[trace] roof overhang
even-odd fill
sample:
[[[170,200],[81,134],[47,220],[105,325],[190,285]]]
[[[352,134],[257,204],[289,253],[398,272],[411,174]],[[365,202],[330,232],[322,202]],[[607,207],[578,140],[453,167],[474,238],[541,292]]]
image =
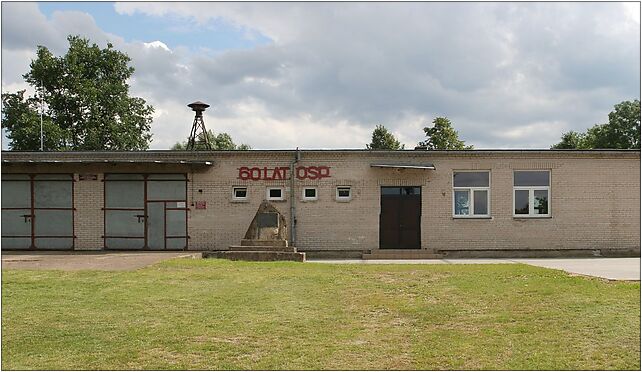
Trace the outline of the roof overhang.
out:
[[[408,169],[412,169],[431,170],[435,170],[435,166],[433,164],[427,163],[429,164],[418,164],[420,165],[414,164],[370,164],[370,167],[377,168],[385,168]]]
[[[5,164],[168,164],[191,165],[212,166],[214,161],[181,160],[134,160],[116,159],[94,160],[56,160],[44,159],[32,160],[34,159],[26,160],[10,160],[4,159],[1,161]]]

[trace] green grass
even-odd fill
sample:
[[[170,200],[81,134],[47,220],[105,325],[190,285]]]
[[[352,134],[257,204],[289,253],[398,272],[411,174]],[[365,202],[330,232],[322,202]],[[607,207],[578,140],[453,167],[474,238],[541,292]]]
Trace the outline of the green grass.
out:
[[[284,263],[252,263],[211,260],[175,259],[144,269],[128,272],[82,271],[78,272],[2,270],[2,369],[631,369],[640,370],[640,283],[612,282],[568,275],[563,272],[521,265],[343,265]]]

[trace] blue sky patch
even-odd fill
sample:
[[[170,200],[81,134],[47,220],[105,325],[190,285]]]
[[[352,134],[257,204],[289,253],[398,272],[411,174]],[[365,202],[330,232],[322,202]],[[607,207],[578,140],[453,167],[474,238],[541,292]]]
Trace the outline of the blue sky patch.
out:
[[[181,46],[186,47],[193,51],[197,51],[204,48],[213,52],[234,49],[248,49],[272,43],[271,39],[254,30],[240,28],[221,20],[215,20],[203,25],[197,24],[193,19],[172,15],[159,17],[136,13],[132,15],[119,14],[115,11],[113,2],[40,2],[38,4],[40,11],[50,19],[55,11],[80,11],[92,15],[98,27],[107,32],[121,36],[128,42],[137,41],[148,42],[159,40],[164,43],[171,49]]]

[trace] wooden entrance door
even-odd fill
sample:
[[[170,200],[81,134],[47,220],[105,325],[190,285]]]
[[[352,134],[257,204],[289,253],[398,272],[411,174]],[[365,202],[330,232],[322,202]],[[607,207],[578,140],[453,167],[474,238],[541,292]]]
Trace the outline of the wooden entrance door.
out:
[[[380,249],[420,249],[421,245],[421,187],[381,187],[380,237]]]

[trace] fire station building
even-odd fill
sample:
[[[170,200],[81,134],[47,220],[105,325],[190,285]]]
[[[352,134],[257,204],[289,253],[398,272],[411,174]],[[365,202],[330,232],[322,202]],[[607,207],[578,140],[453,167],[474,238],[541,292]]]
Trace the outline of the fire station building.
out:
[[[406,150],[398,151],[342,150],[252,150],[242,151],[43,152],[2,152],[2,249],[35,250],[214,250],[236,244],[242,239],[260,204],[266,199],[286,218],[290,244],[311,257],[421,258],[435,255],[458,257],[640,256],[640,150],[481,150],[449,151]]]

